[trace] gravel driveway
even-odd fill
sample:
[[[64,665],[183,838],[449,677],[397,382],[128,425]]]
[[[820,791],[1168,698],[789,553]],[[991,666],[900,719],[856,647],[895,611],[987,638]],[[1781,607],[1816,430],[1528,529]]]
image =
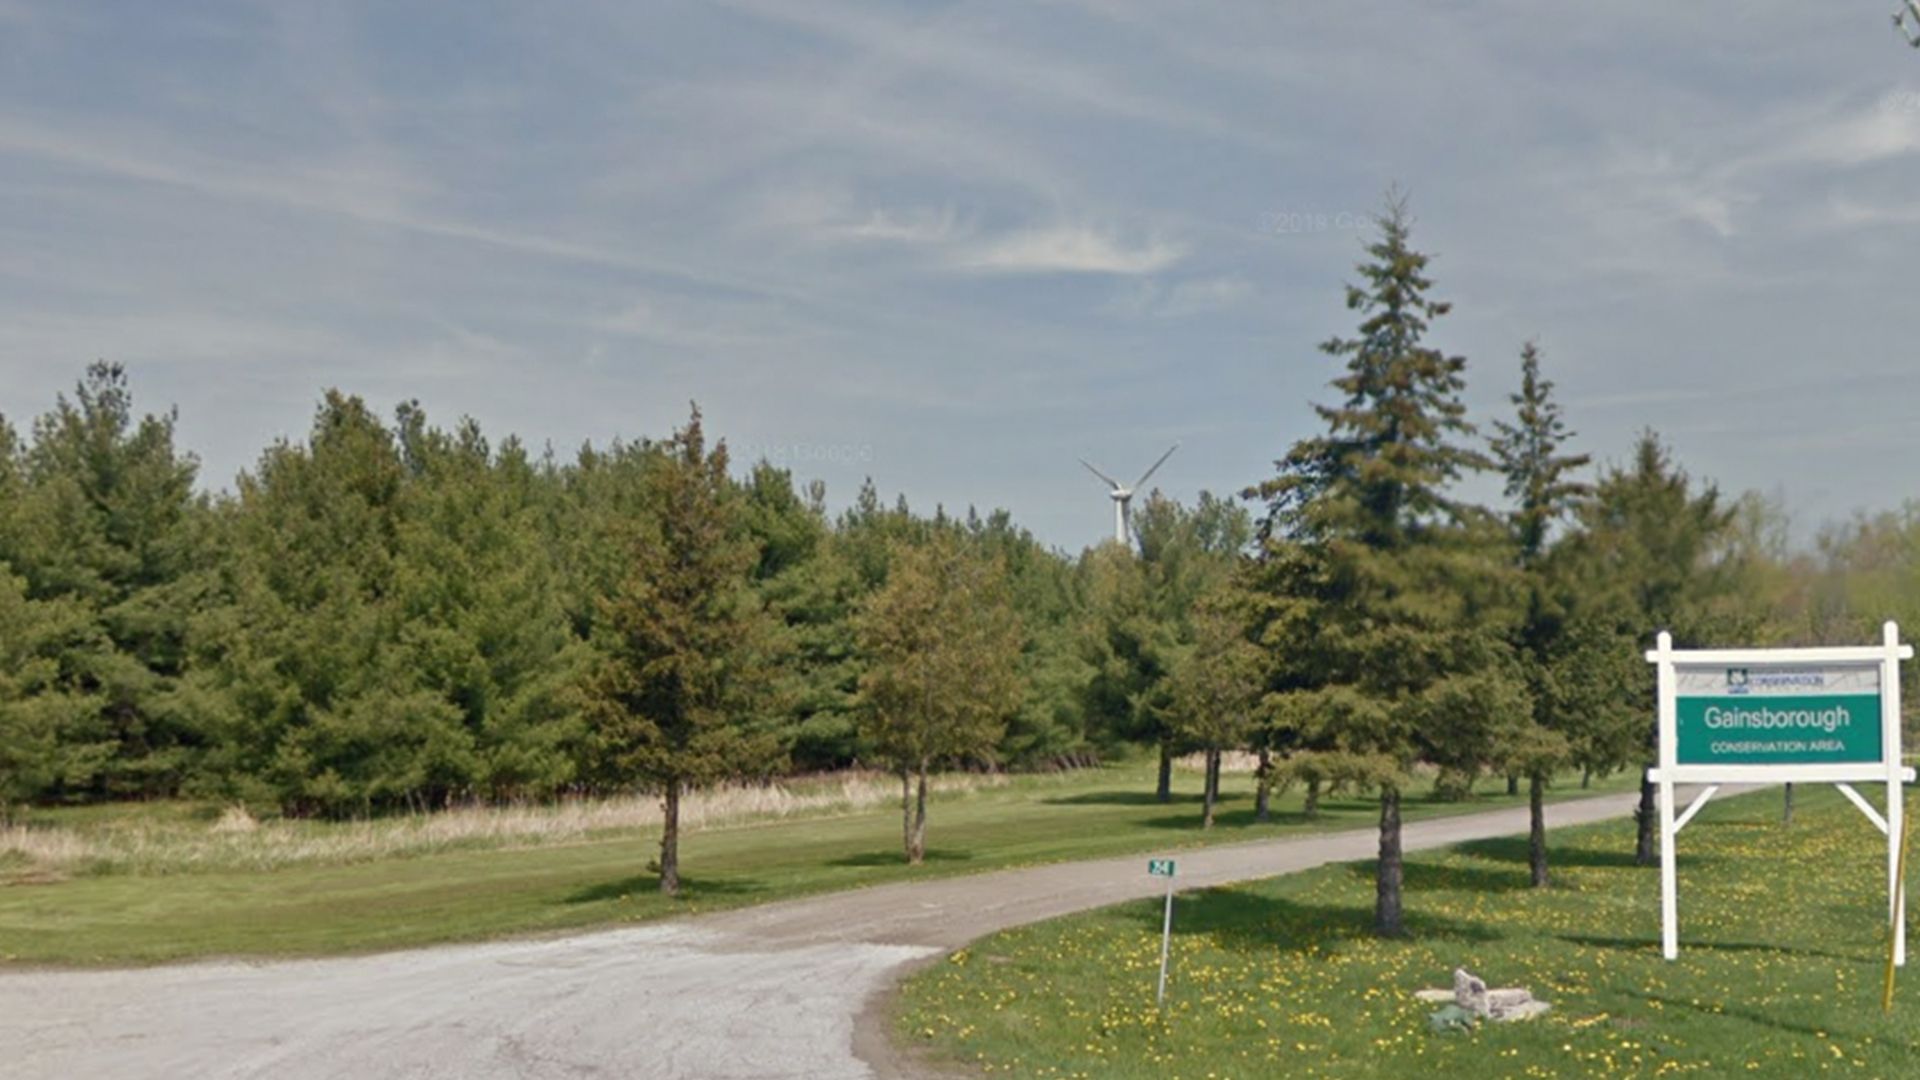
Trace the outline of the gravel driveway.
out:
[[[328,960],[258,963],[217,962],[123,971],[28,972],[0,975],[0,1074],[8,1077],[361,1078],[624,1077],[827,1080],[903,1075],[913,1068],[891,1053],[877,1001],[908,966],[995,930],[1155,893],[1162,887],[1146,875],[1143,855],[871,888],[626,929],[553,939],[498,942]],[[1188,888],[1280,874],[1374,855],[1376,834],[1369,829],[1180,852],[1180,884]],[[1411,823],[1404,828],[1408,851],[1526,831],[1526,810],[1517,808]],[[1638,796],[1628,792],[1549,805],[1549,821],[1556,828],[1626,815]]]

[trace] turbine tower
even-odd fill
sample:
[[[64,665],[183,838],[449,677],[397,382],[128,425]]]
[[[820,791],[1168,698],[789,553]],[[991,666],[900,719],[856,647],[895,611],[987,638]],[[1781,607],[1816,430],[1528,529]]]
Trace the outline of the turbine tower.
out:
[[[1106,474],[1084,459],[1078,459],[1084,467],[1110,486],[1110,494],[1115,510],[1115,541],[1123,545],[1130,545],[1128,522],[1131,497],[1179,447],[1180,443],[1176,442],[1131,486],[1123,485]]]

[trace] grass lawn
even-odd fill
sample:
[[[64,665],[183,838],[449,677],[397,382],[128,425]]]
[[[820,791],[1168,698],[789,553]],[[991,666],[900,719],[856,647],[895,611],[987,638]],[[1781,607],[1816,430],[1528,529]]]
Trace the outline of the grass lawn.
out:
[[[930,810],[928,864],[914,869],[901,864],[898,808],[882,807],[816,818],[706,827],[682,838],[683,897],[666,901],[646,867],[658,851],[655,831],[638,829],[561,844],[423,854],[343,864],[157,873],[122,870],[47,880],[24,875],[0,887],[0,963],[85,965],[154,962],[196,957],[320,955],[616,924],[893,881],[959,874],[1011,866],[1236,841],[1371,824],[1376,805],[1368,799],[1327,799],[1317,822],[1301,816],[1299,792],[1276,802],[1273,822],[1253,823],[1250,777],[1229,775],[1219,826],[1204,837],[1198,830],[1198,775],[1176,774],[1177,802],[1167,806],[1152,799],[1152,766],[1131,764],[1058,775],[1018,777],[1003,786],[934,797]],[[1463,802],[1408,801],[1409,818],[1475,811],[1511,803],[1502,793]],[[80,828],[114,828],[116,814],[91,809],[50,821]],[[1555,792],[1561,798],[1583,794],[1571,783]],[[1605,785],[1616,790],[1634,781],[1621,775]],[[151,811],[178,816],[179,807]]]
[[[1625,821],[1552,833],[1555,888],[1528,890],[1524,837],[1410,856],[1405,870],[1409,938],[1390,942],[1371,939],[1372,865],[1355,863],[1177,899],[1168,1010],[1162,1017],[1153,1004],[1161,925],[1160,902],[1134,903],[991,936],[921,973],[905,986],[896,1018],[899,1036],[973,1070],[1032,1077],[1579,1077],[1663,1075],[1793,1077],[1832,1072],[1871,1077],[1920,1077],[1920,961],[1907,970],[1891,1017],[1880,1008],[1886,954],[1885,845],[1879,833],[1829,787],[1802,787],[1792,828],[1781,825],[1778,789],[1712,803],[1680,836],[1681,958],[1661,959],[1658,870],[1632,866],[1633,826]],[[1411,998],[1416,988],[1448,986],[1453,967],[1463,964],[1496,986],[1525,985],[1554,1006],[1543,1019],[1452,1034],[1430,1034],[1426,1018],[1437,1007]]]

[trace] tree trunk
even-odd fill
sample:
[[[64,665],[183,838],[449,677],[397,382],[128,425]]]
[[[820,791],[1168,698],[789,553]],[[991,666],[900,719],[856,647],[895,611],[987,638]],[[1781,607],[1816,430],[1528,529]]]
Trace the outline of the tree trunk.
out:
[[[1529,843],[1529,861],[1532,887],[1543,888],[1549,885],[1544,807],[1545,776],[1535,771],[1529,778],[1530,834]]]
[[[1649,762],[1643,769],[1639,804],[1635,814],[1637,830],[1635,865],[1650,866],[1658,861],[1655,837],[1657,817],[1657,786],[1651,779],[1651,772],[1659,757],[1659,723],[1657,717],[1649,722],[1645,744]]]
[[[902,765],[899,773],[902,785],[903,854],[911,861],[912,857],[913,837],[912,804],[911,784],[912,774],[911,770]]]
[[[1383,937],[1398,937],[1403,933],[1402,910],[1402,888],[1403,876],[1400,795],[1396,787],[1382,788],[1380,799],[1379,850],[1376,879],[1375,935]]]
[[[663,829],[661,841],[659,864],[660,868],[659,881],[660,891],[667,896],[677,896],[680,888],[680,879],[678,867],[678,842],[680,799],[681,793],[679,779],[669,779],[666,785],[663,810]]]
[[[1519,792],[1519,777],[1517,773],[1508,773],[1506,779],[1508,796],[1516,796]]]
[[[1784,785],[1784,797],[1782,822],[1784,826],[1791,827],[1793,823],[1794,811],[1794,785],[1790,781]]]
[[[1316,777],[1308,780],[1304,799],[1303,811],[1306,818],[1313,819],[1318,817],[1321,788],[1321,781]]]
[[[1639,804],[1635,812],[1637,835],[1635,863],[1641,866],[1652,866],[1658,859],[1655,840],[1655,829],[1657,814],[1657,787],[1650,777],[1651,768],[1643,769]]]
[[[1591,766],[1586,766],[1582,768],[1581,787],[1584,791],[1590,787],[1592,776],[1592,770]]]
[[[928,775],[928,762],[923,759],[918,766],[914,816],[908,843],[908,860],[911,865],[918,865],[923,862],[925,854],[925,836]]]
[[[1160,752],[1156,793],[1157,800],[1162,803],[1171,802],[1172,752],[1170,743],[1164,737],[1160,743]]]
[[[1218,795],[1218,767],[1220,751],[1213,749],[1209,749],[1204,752],[1203,813],[1202,826],[1203,830],[1210,829],[1214,822],[1215,803]]]
[[[1258,750],[1259,760],[1257,774],[1256,801],[1255,808],[1257,821],[1261,823],[1269,822],[1270,810],[1271,776],[1272,768],[1270,749],[1263,745]]]

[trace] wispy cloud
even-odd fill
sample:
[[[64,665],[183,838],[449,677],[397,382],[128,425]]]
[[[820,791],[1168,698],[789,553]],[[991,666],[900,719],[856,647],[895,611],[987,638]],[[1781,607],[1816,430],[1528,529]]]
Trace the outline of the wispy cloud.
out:
[[[767,327],[770,313],[758,307],[685,298],[653,297],[636,300],[617,310],[592,320],[591,327],[602,334],[647,340],[671,346],[702,351],[731,348],[764,346],[776,340],[777,332]]]
[[[1238,125],[1211,111],[1192,107],[1179,99],[1140,91],[1138,80],[1112,75],[1062,51],[1039,53],[1003,36],[990,37],[978,34],[951,9],[934,18],[902,19],[826,0],[797,4],[765,0],[727,0],[730,6],[756,16],[831,37],[858,48],[872,60],[894,65],[903,72],[934,72],[1000,93],[1010,92],[1049,108],[1107,115],[1271,151],[1288,145],[1268,129]]]
[[[1128,275],[1152,274],[1171,267],[1187,255],[1185,247],[1156,237],[1133,243],[1102,230],[1082,226],[1066,225],[1020,230],[991,239],[957,252],[954,261],[961,268],[978,272],[1022,274],[1057,273],[1078,273]]]
[[[936,210],[920,211],[898,211],[876,210],[867,215],[865,219],[844,228],[844,235],[852,239],[904,244],[916,246],[948,244],[972,234],[973,225],[962,220],[951,206]]]
[[[710,285],[741,286],[742,279],[577,241],[438,216],[411,208],[438,190],[432,182],[418,177],[335,168],[321,162],[279,166],[253,161],[236,161],[149,146],[133,149],[150,140],[61,129],[0,115],[0,154],[31,158],[128,180],[164,185],[223,200],[237,200],[335,216],[360,223],[475,244],[553,260],[658,274]]]
[[[1829,411],[1867,425],[1894,414],[1907,388],[1849,379],[1911,352],[1899,306],[1920,219],[1920,68],[1876,20],[1781,0],[1746,3],[1736,21],[1672,0],[1620,0],[1537,17],[1519,0],[1417,6],[982,0],[928,5],[886,0],[725,0],[719,5],[592,2],[551,14],[366,4],[307,15],[223,0],[183,13],[90,0],[0,6],[0,407],[30,412],[97,355],[158,369],[157,404],[176,400],[225,476],[275,432],[304,430],[315,388],[334,382],[385,401],[404,396],[556,443],[656,432],[696,396],[738,440],[875,444],[875,481],[924,505],[1004,502],[1047,538],[1074,545],[1111,524],[1079,502],[1074,455],[1161,425],[1218,435],[1191,441],[1176,465],[1223,488],[1248,482],[1311,426],[1327,363],[1279,362],[1352,325],[1338,298],[1366,229],[1349,227],[1395,179],[1408,185],[1440,294],[1458,305],[1435,333],[1476,363],[1473,408],[1499,409],[1517,342],[1539,333],[1587,448],[1604,455],[1650,420],[1683,434],[1689,468],[1729,486],[1829,484],[1837,504],[1883,497],[1885,482],[1826,452],[1765,457],[1748,437],[1707,432],[1703,418],[1788,429],[1809,390],[1788,381],[1812,369],[1835,387]],[[1309,211],[1283,236],[1259,223],[1272,210]],[[1058,477],[1031,464],[1043,452],[1064,462]],[[1206,356],[1202,378],[1168,359]]]

